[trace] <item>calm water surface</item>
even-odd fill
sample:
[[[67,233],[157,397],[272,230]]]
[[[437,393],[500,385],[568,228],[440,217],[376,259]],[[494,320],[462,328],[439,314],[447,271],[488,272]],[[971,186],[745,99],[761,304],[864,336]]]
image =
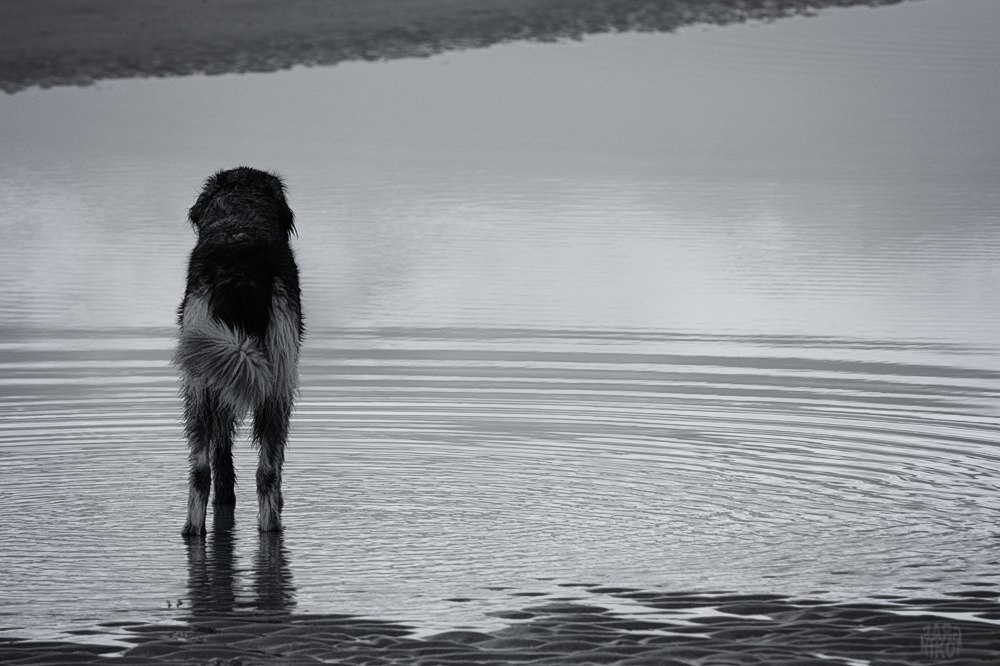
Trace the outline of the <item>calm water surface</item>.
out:
[[[520,609],[533,597],[581,597],[628,615],[627,602],[571,587],[582,584],[665,590],[761,592],[835,599],[910,598],[995,590],[1000,572],[996,520],[1000,505],[1000,307],[1000,215],[995,118],[997,4],[927,2],[775,23],[668,35],[615,36],[566,45],[520,45],[411,61],[256,75],[107,83],[95,89],[32,91],[0,99],[0,469],[0,630],[15,636],[109,639],[108,621],[179,619],[186,611],[266,608],[348,613],[405,621],[422,631],[504,625],[496,612]],[[183,215],[210,171],[244,162],[285,173],[301,233],[297,241],[308,327],[286,473],[285,535],[261,537],[255,530],[254,452],[241,446],[236,515],[219,515],[204,545],[186,545],[179,535],[186,497],[186,457],[171,352],[187,254],[195,241]]]

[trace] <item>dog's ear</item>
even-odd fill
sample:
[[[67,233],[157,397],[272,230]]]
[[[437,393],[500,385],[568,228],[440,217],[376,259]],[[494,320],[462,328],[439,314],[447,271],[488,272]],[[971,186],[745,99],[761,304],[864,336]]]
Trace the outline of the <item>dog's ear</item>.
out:
[[[269,188],[277,206],[278,221],[280,226],[286,235],[297,234],[294,224],[294,214],[287,203],[286,194],[286,189],[282,179],[277,173],[269,172],[267,181]]]
[[[196,231],[201,231],[201,222],[212,200],[222,187],[225,172],[221,170],[211,176],[206,180],[201,193],[193,206],[189,209],[188,216],[188,220]]]

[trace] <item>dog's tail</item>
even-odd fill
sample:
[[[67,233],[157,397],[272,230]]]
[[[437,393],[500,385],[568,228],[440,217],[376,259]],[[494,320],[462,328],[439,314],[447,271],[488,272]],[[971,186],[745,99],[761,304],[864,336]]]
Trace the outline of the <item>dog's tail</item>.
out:
[[[189,380],[202,383],[216,391],[220,399],[231,406],[238,413],[245,413],[250,407],[261,403],[273,381],[271,364],[259,341],[239,330],[231,328],[210,314],[206,304],[193,297],[186,305],[183,313],[180,340],[173,361],[185,374]]]

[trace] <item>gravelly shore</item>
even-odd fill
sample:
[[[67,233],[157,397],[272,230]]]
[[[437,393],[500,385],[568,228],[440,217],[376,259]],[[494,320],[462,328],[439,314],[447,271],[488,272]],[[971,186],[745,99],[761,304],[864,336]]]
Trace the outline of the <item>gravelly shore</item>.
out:
[[[33,86],[86,85],[101,79],[280,70],[296,65],[332,64],[348,60],[372,60],[429,55],[447,50],[480,47],[515,40],[554,40],[615,31],[670,31],[691,24],[725,24],[755,19],[767,20],[812,13],[825,7],[894,4],[903,0],[357,0],[350,2],[311,0],[149,0],[140,3],[115,0],[37,0],[0,3],[0,90],[12,93]]]
[[[402,624],[342,615],[238,613],[188,617],[187,626],[117,622],[104,626],[128,633],[123,640],[137,645],[123,653],[120,647],[0,639],[0,662],[7,664],[204,664],[242,666],[258,664],[588,664],[655,665],[732,664],[848,664],[895,665],[927,663],[995,664],[1000,652],[1000,605],[991,592],[958,593],[951,599],[887,599],[885,603],[852,603],[842,604],[765,595],[708,595],[692,593],[663,593],[597,587],[589,591],[622,598],[657,611],[650,619],[625,618],[597,605],[557,600],[504,614],[512,626],[492,633],[458,630],[418,639]]]

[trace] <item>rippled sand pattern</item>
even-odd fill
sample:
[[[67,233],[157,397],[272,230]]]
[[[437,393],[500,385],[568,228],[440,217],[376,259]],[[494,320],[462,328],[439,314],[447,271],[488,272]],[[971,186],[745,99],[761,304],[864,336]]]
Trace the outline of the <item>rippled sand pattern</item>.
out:
[[[963,664],[992,664],[1000,645],[994,625],[961,618],[996,607],[971,595],[945,601],[924,601],[922,610],[899,611],[893,604],[828,604],[807,599],[791,600],[775,596],[710,595],[683,593],[661,594],[618,588],[595,588],[588,591],[629,602],[636,609],[625,617],[604,607],[573,601],[554,601],[503,615],[513,626],[490,634],[460,629],[415,639],[406,625],[339,615],[240,614],[188,618],[186,625],[109,623],[106,629],[123,631],[128,644],[139,644],[123,655],[114,648],[63,643],[0,642],[0,655],[11,660],[31,659],[31,663],[164,664],[199,662],[231,664],[271,664],[356,663],[377,665],[400,664],[605,664],[673,666],[696,664],[907,664],[960,657]],[[960,617],[945,625],[940,622],[940,614]]]

